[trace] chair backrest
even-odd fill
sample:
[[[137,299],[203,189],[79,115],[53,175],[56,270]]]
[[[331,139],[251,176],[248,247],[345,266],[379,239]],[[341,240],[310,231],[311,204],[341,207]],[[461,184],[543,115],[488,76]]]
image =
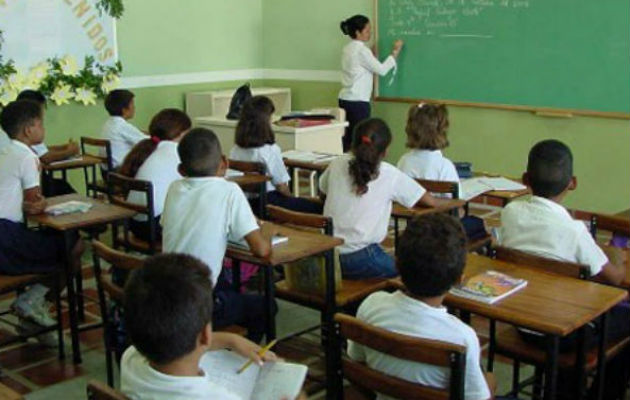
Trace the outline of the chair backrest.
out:
[[[267,218],[273,222],[285,225],[290,225],[298,227],[307,227],[322,230],[325,234],[333,236],[333,222],[331,217],[327,217],[320,215],[293,211],[277,206],[271,205],[267,205]]]
[[[453,199],[459,199],[459,182],[441,181],[421,179],[417,179],[415,180],[429,192],[434,193],[447,194],[451,194]]]
[[[348,315],[342,314],[335,314],[335,321],[342,337],[379,352],[404,360],[432,365],[438,367],[444,367],[450,369],[450,380],[448,388],[434,388],[387,375],[362,363],[345,358],[343,362],[343,373],[345,378],[358,386],[399,399],[416,399],[429,400],[464,399],[464,388],[466,361],[466,347],[459,345],[433,340],[419,338],[388,331],[368,324]]]
[[[266,171],[266,168],[264,164],[260,162],[240,161],[238,160],[228,159],[229,168],[235,170],[240,171],[246,174],[259,174],[264,175]]]
[[[130,271],[142,267],[144,260],[138,257],[113,249],[99,241],[93,239],[92,244],[92,249],[95,255],[94,262],[95,277],[97,284],[97,288],[101,293],[101,290],[109,296],[113,300],[120,303],[123,299],[123,289],[110,281],[103,278],[100,262],[101,259],[121,270]],[[102,301],[101,308],[105,307],[104,301]],[[101,296],[99,292],[99,301]]]
[[[81,153],[99,159],[101,162],[100,166],[92,166],[83,168],[87,194],[96,197],[98,193],[105,193],[108,189],[98,183],[99,179],[97,175],[97,169],[100,169],[104,180],[107,180],[107,174],[113,170],[113,161],[111,148],[111,144],[109,140],[81,136],[80,141]]]
[[[565,276],[581,279],[588,279],[590,275],[590,271],[589,266],[572,262],[562,261],[548,258],[501,246],[493,247],[493,254],[496,259],[524,265],[545,271]]]
[[[87,389],[87,396],[88,400],[130,400],[127,396],[116,390],[99,381],[92,380],[88,382]]]
[[[630,237],[630,221],[628,218],[612,215],[593,213],[590,220],[591,226],[591,234],[595,237],[598,230],[602,230],[623,235],[623,236]]]

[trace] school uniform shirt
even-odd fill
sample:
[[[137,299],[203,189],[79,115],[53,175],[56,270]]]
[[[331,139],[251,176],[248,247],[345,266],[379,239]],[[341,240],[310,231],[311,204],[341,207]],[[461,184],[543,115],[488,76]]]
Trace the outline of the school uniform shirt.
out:
[[[101,135],[103,139],[109,140],[111,144],[112,159],[114,168],[118,168],[122,163],[129,152],[135,144],[144,139],[149,138],[144,133],[121,117],[119,116],[110,116],[103,126]]]
[[[154,215],[157,216],[161,215],[164,205],[168,189],[171,183],[182,178],[178,171],[178,167],[180,160],[177,150],[177,143],[172,141],[165,140],[159,142],[156,148],[143,163],[138,170],[135,177],[136,179],[149,181],[153,184]],[[128,197],[128,201],[137,204],[146,205],[146,197],[143,192],[131,191]],[[136,217],[137,220],[146,220],[146,216],[141,216],[145,218]]]
[[[450,182],[459,182],[459,177],[455,166],[452,161],[445,157],[440,150],[425,150],[413,149],[404,154],[398,162],[397,167],[406,174],[415,179],[420,179]],[[451,194],[433,194],[438,197],[446,197],[450,198]]]
[[[0,149],[1,149],[7,145],[10,144],[11,140],[7,134],[0,127]]]
[[[270,176],[271,180],[266,183],[267,192],[275,190],[276,185],[289,183],[290,177],[283,161],[280,147],[276,144],[266,144],[262,146],[253,148],[243,148],[236,145],[231,149],[229,158],[234,160],[252,162],[260,162],[264,164],[266,169],[266,173]]]
[[[532,196],[530,199],[510,202],[503,210],[501,214],[501,224],[498,241],[503,246],[545,257],[588,265],[592,276],[597,275],[608,261],[607,257],[591,236],[584,223],[574,220],[565,208],[559,204],[542,197]]]
[[[203,177],[201,178],[187,178],[173,182],[169,188],[161,218],[163,247],[164,252],[173,252],[189,254],[198,258],[207,264],[211,270],[213,285],[217,282],[221,269],[228,240],[238,241],[251,232],[259,228],[245,195],[236,183],[227,181],[222,177]]]
[[[320,189],[326,196],[323,214],[333,218],[334,235],[344,239],[344,244],[338,247],[341,254],[351,253],[362,249],[369,245],[382,242],[386,238],[393,200],[406,207],[413,207],[426,192],[424,188],[408,176],[389,163],[385,162],[380,163],[378,176],[368,183],[368,192],[362,195],[356,194],[352,178],[349,173],[349,162],[353,159],[353,155],[343,155],[332,161],[321,177],[319,185]]]
[[[339,99],[349,101],[360,101],[369,102],[372,94],[373,86],[373,74],[386,75],[390,70],[396,66],[396,59],[390,54],[383,63],[378,60],[364,42],[359,40],[352,40],[343,48],[341,64],[342,68],[342,88],[339,94]]]
[[[204,370],[200,366],[200,376],[191,377],[175,376],[162,373],[152,368],[147,360],[134,346],[130,346],[124,353],[121,360],[121,391],[127,396],[134,400],[188,400],[192,399],[199,400],[203,399],[212,400],[239,400],[238,396],[224,388],[209,380]],[[200,365],[205,364],[201,361]]]
[[[390,331],[415,337],[452,343],[466,347],[465,400],[485,400],[490,398],[490,392],[480,365],[480,344],[474,330],[452,315],[448,313],[445,307],[436,308],[406,295],[400,291],[392,293],[377,292],[366,298],[358,309],[357,318],[371,325]],[[366,363],[371,368],[405,380],[436,388],[447,388],[450,380],[450,374],[447,368],[399,359],[365,347],[349,340],[348,347],[349,358]],[[391,399],[389,397],[379,394],[376,399],[381,400]]]
[[[25,144],[17,140],[11,140],[9,144],[0,149],[0,219],[4,219],[16,222],[23,222],[23,213],[22,209],[23,201],[23,191],[39,186],[40,182],[39,159],[35,153]]]
[[[31,146],[31,148],[35,153],[38,157],[42,157],[44,155],[49,151],[46,145],[42,142],[42,143]]]

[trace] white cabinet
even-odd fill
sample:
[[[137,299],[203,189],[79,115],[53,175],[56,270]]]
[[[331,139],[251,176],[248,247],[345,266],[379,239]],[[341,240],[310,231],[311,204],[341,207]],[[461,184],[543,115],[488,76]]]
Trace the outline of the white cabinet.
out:
[[[193,120],[198,117],[213,116],[226,117],[232,97],[236,89],[199,92],[186,93],[186,112]],[[291,92],[289,88],[278,88],[260,87],[258,88],[252,88],[252,95],[263,95],[269,97],[275,105],[275,114],[282,115],[291,112]]]

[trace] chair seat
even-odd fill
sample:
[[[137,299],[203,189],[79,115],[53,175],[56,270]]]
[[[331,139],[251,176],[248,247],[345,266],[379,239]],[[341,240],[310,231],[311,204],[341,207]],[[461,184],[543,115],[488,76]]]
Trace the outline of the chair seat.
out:
[[[12,276],[6,275],[0,275],[0,293],[16,290],[27,285],[41,281],[45,275],[33,274],[27,275]]]
[[[507,356],[528,364],[535,365],[544,365],[546,358],[545,350],[531,344],[525,342],[516,328],[511,326],[496,335],[496,353]],[[630,343],[630,338],[624,338],[616,342],[608,344],[605,350],[606,358],[609,359],[615,356]],[[559,367],[564,369],[573,368],[576,362],[577,352],[566,352],[559,355],[558,362]],[[587,351],[585,368],[588,372],[596,367],[598,355],[596,347]]]
[[[130,231],[128,233],[128,245],[133,249],[144,253],[148,253],[150,251],[150,247],[149,242],[143,240],[137,237]],[[162,253],[162,244],[159,240],[155,244],[155,253]],[[124,232],[119,232],[117,240],[121,243],[125,243],[125,237]]]
[[[355,280],[342,280],[342,284],[341,288],[336,294],[336,305],[339,307],[344,307],[350,304],[360,301],[372,293],[377,291],[386,289],[390,286],[388,279],[376,278],[375,279]],[[276,283],[276,293],[277,297],[290,301],[315,309],[321,310],[324,308],[325,302],[323,295],[318,293],[301,291],[289,289],[285,280]]]

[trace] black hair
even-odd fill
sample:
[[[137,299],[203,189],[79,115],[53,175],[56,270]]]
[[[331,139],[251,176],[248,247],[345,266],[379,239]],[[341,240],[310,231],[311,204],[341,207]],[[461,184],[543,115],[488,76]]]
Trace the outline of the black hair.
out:
[[[356,194],[361,195],[368,192],[368,183],[372,180],[378,177],[380,163],[387,148],[391,142],[392,136],[389,127],[382,119],[372,118],[360,122],[355,128],[353,137],[352,150],[354,157],[349,163],[349,173],[352,178]]]
[[[40,103],[29,100],[18,100],[10,103],[2,109],[0,116],[0,124],[2,128],[10,138],[15,139],[24,129],[32,124],[37,120],[43,118],[43,108]]]
[[[45,107],[47,106],[47,101],[45,97],[42,92],[34,90],[27,89],[20,92],[15,100],[29,100],[37,103]]]
[[[191,128],[192,122],[186,113],[178,109],[168,108],[162,110],[155,115],[150,122],[149,129],[150,138],[142,140],[136,144],[126,156],[120,168],[119,172],[123,175],[131,177],[135,177],[137,172],[145,161],[155,150],[161,140],[172,140],[176,138],[183,132]]]
[[[191,352],[196,348],[197,338],[202,331],[212,320],[213,298],[209,267],[201,261],[191,256],[182,254],[161,254],[146,259],[143,266],[131,273],[124,290],[124,323],[132,343],[148,360],[157,364],[169,363]]]
[[[340,28],[344,35],[350,36],[355,40],[357,31],[362,31],[369,22],[369,18],[363,15],[355,15],[345,20],[340,23]]]
[[[422,297],[432,297],[439,296],[447,292],[461,278],[466,260],[466,237],[461,224],[456,218],[443,214],[432,214],[414,218],[409,222],[405,231],[400,238],[396,251],[396,265],[406,288],[411,294]]]
[[[135,96],[131,91],[124,89],[117,89],[113,90],[107,94],[104,104],[106,109],[111,116],[122,116],[123,110],[128,107]]]
[[[220,143],[214,132],[205,128],[195,128],[188,132],[180,142],[178,146],[178,152],[184,172],[189,177],[195,177],[214,176],[216,173],[221,160],[222,152]]]
[[[573,176],[573,157],[571,151],[568,146],[557,140],[544,140],[533,146],[529,153],[527,170],[530,184],[534,195],[546,198],[550,198],[558,195],[564,191],[568,186]]]
[[[254,148],[262,146],[266,144],[275,144],[275,136],[272,129],[270,119],[275,109],[273,102],[268,97],[262,96],[254,96],[245,102],[242,109],[240,118],[235,131],[235,143],[242,148]]]

